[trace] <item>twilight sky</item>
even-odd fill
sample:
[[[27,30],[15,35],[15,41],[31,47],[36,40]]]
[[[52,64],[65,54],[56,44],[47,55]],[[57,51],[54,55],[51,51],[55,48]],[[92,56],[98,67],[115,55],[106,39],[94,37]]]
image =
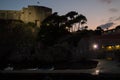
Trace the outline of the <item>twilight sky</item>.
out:
[[[23,8],[23,7],[27,7],[29,5],[33,5],[46,6],[52,8],[53,12],[58,12],[59,14],[60,15],[65,14],[70,11],[76,11],[80,14],[83,14],[88,20],[87,24],[90,29],[94,29],[98,26],[104,26],[102,27],[110,26],[114,26],[110,28],[114,28],[113,27],[120,24],[120,0],[0,0],[0,10],[19,10]],[[39,1],[39,5],[38,3]]]

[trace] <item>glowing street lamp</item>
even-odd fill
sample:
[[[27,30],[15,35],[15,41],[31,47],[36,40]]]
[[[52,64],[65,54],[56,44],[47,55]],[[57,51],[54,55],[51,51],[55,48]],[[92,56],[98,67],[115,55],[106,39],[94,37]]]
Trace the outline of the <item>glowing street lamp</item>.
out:
[[[98,49],[98,45],[97,44],[93,44],[93,49]]]

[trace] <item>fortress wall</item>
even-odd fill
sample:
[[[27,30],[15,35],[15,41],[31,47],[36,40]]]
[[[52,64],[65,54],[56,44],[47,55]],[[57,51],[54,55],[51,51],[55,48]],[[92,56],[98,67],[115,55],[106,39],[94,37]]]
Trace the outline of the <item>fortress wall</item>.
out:
[[[21,11],[21,20],[25,22],[26,23],[30,22],[34,22],[35,11],[31,8],[23,8]]]
[[[26,8],[21,8],[23,9],[18,11],[14,10],[0,10],[0,19],[10,19],[17,20],[21,20],[26,23],[31,22],[35,23],[37,26],[40,26],[42,21],[48,16],[52,14],[52,9],[50,8],[45,7],[41,6],[29,6]]]
[[[21,11],[21,20],[27,23],[29,22],[33,22],[34,23],[38,26],[40,26],[41,22],[49,15],[52,14],[52,9],[44,7],[38,6],[28,6],[28,8],[23,8]]]
[[[0,19],[7,19],[7,11],[0,10]]]
[[[20,20],[20,11],[10,10],[0,10],[0,19],[7,19]]]

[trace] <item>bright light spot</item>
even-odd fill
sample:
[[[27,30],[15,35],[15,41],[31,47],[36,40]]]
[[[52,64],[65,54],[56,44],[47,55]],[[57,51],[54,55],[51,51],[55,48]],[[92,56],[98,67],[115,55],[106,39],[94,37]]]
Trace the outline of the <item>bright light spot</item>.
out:
[[[112,46],[108,46],[108,50],[112,50]]]
[[[97,70],[94,72],[98,75],[100,71],[101,70]]]
[[[98,47],[97,43],[96,45],[95,43],[93,46],[93,49],[97,49]]]
[[[99,75],[100,71],[99,69],[96,69],[94,73],[91,74],[95,75]]]
[[[116,49],[120,49],[120,45],[116,45],[115,47]]]

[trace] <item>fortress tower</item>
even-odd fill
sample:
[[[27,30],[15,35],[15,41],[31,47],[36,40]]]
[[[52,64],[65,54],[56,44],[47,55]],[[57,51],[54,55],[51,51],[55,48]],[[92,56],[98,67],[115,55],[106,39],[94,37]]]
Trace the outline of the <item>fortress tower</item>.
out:
[[[47,7],[39,6],[35,6],[31,5],[26,8],[23,8],[20,10],[19,11],[15,10],[0,10],[0,19],[4,19],[9,20],[7,19],[12,20],[20,20],[26,23],[31,22],[35,23],[37,26],[40,26],[42,21],[48,16],[52,14],[52,9]]]

